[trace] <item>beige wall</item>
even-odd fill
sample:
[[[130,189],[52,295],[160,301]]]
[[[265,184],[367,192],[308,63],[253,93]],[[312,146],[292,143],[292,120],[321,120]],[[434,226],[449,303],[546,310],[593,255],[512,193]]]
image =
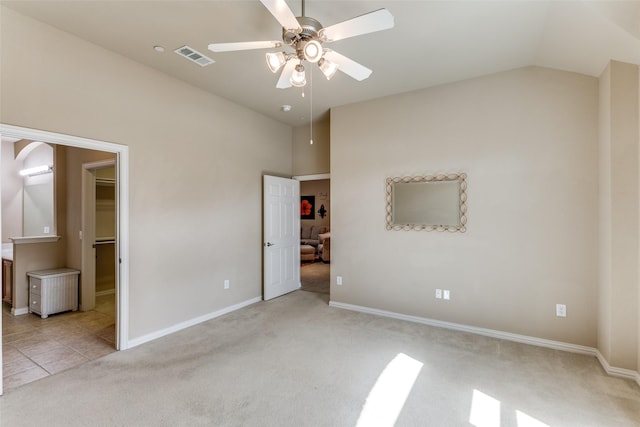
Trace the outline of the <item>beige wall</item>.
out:
[[[275,121],[40,23],[1,7],[1,122],[123,144],[130,148],[130,338],[134,339],[261,295],[261,190],[263,173],[292,175],[292,128]],[[223,279],[230,279],[230,290],[223,290]]]
[[[598,81],[594,78],[572,73],[530,67],[424,90],[337,108],[331,112],[332,272],[331,297],[334,301],[582,345],[596,346],[597,303]],[[452,171],[468,173],[468,232],[463,233],[389,231],[385,229],[385,177],[435,173]],[[451,289],[451,301],[435,300],[434,289]],[[556,303],[567,304],[568,317],[559,319],[555,314]],[[343,286],[335,285],[335,275],[343,276]]]
[[[29,306],[29,293],[27,272],[54,268],[65,267],[64,253],[64,240],[60,240],[56,242],[40,243],[14,244],[13,262],[14,284],[13,306],[11,311],[16,310],[26,313]]]
[[[300,196],[315,196],[315,207],[314,205],[315,216],[315,220],[301,220],[301,225],[314,225],[330,227],[331,206],[330,205],[330,180],[326,179],[318,180],[304,181],[300,182]],[[322,205],[325,207],[326,213],[323,219],[318,212]]]
[[[640,371],[638,360],[640,353],[639,328],[639,256],[639,187],[640,171],[638,162],[639,150],[640,115],[638,66],[612,61],[600,77],[599,93],[600,130],[599,134],[600,172],[600,260],[598,321],[598,348],[612,366]]]
[[[301,126],[293,128],[293,176],[304,175],[325,174],[330,172],[330,125],[329,114],[325,118],[313,124],[313,144],[310,144],[310,137],[311,133],[310,126]]]
[[[66,227],[64,235],[67,241],[66,252],[67,267],[81,269],[82,263],[82,242],[79,237],[79,233],[82,228],[82,164],[87,163],[113,159],[115,155],[110,153],[72,147],[65,147],[66,173],[66,190],[67,194],[66,199]]]

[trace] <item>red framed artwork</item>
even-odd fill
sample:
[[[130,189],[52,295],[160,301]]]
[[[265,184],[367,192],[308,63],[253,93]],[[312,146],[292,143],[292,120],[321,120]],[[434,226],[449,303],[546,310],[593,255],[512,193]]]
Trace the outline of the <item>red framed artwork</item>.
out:
[[[301,196],[300,209],[301,220],[311,220],[315,219],[315,213],[314,209],[315,203],[315,196]]]

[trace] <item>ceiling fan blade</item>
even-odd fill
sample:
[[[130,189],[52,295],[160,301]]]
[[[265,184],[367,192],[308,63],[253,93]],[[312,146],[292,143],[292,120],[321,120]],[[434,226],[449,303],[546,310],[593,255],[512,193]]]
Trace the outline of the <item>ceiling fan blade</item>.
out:
[[[290,59],[284,66],[279,79],[275,88],[284,89],[291,87],[292,85],[290,81],[292,75],[298,62],[297,59]]]
[[[296,17],[284,0],[260,0],[261,2],[270,12],[276,19],[282,27],[288,30],[301,30],[300,25]]]
[[[324,56],[326,59],[338,65],[338,69],[356,80],[361,81],[371,76],[372,70],[354,61],[349,58],[334,51],[326,49]]]
[[[369,33],[393,28],[394,24],[394,17],[388,10],[383,8],[327,27],[320,30],[320,37],[328,42],[340,40],[351,37]]]
[[[276,48],[280,47],[283,43],[280,41],[254,41],[250,42],[243,42],[221,43],[213,43],[208,45],[208,50],[215,52],[223,52],[236,51],[257,49]]]

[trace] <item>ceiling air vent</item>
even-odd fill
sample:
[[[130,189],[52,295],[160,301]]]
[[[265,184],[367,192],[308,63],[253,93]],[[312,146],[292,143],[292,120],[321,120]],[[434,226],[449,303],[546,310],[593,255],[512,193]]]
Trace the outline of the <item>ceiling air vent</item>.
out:
[[[211,64],[215,62],[214,60],[206,56],[201,53],[190,47],[185,45],[175,50],[174,52],[201,66],[203,67]]]

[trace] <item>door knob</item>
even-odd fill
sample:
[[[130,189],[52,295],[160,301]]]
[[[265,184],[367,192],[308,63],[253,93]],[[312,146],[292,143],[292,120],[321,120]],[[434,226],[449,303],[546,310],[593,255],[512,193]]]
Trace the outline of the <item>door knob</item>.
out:
[[[269,247],[274,245],[274,244],[270,242],[266,242],[268,243],[265,243],[265,246]]]

